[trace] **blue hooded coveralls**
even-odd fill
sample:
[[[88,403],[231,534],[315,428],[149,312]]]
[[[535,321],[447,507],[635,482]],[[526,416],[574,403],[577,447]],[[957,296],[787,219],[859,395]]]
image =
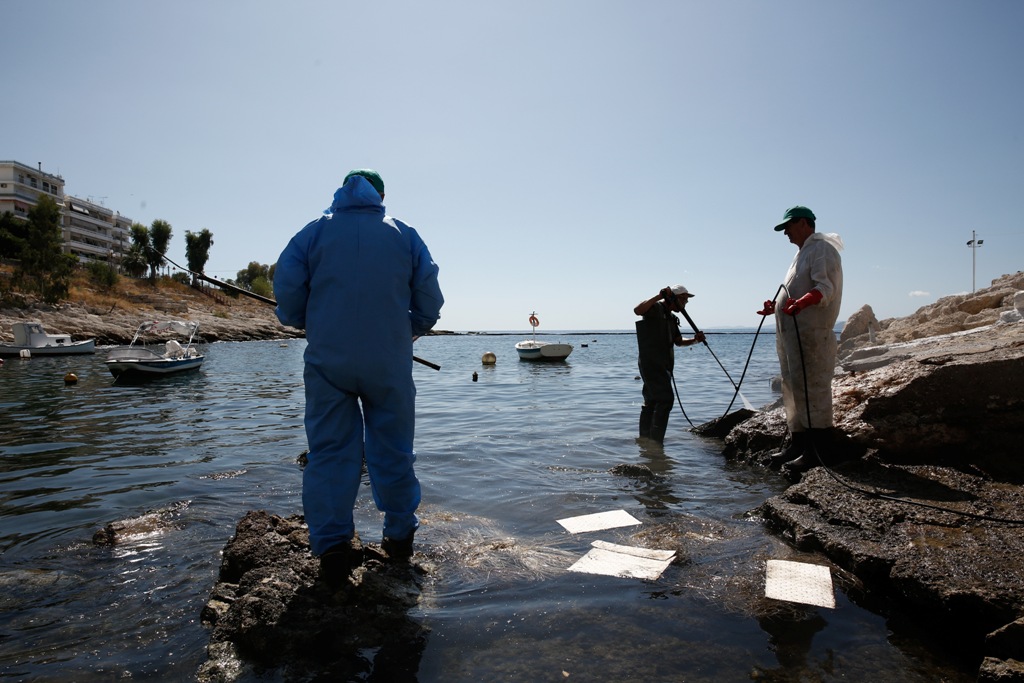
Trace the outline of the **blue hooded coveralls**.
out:
[[[363,176],[352,176],[336,193],[329,214],[307,225],[291,239],[279,258],[274,277],[278,319],[287,326],[305,329],[308,344],[304,355],[305,425],[309,451],[303,478],[303,506],[314,556],[354,537],[353,509],[359,488],[364,454],[376,507],[384,512],[384,537],[400,540],[410,537],[419,526],[415,513],[420,501],[420,486],[414,471],[415,387],[412,378],[412,339],[429,331],[437,321],[444,300],[438,284],[438,268],[415,229],[385,214],[381,196]]]

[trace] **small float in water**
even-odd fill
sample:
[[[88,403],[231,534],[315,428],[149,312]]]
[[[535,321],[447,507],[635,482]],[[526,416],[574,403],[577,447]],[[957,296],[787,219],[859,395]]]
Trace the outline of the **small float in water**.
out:
[[[533,330],[533,339],[518,342],[515,346],[520,359],[532,361],[558,361],[565,360],[571,353],[573,349],[572,345],[566,343],[550,342],[537,342],[535,329],[539,326],[539,321],[534,311],[528,319]]]

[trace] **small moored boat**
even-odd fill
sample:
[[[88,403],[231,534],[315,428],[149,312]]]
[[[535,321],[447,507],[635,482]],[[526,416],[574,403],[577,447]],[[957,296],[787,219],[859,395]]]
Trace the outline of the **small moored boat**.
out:
[[[520,360],[541,361],[556,361],[565,360],[571,353],[573,349],[571,344],[556,342],[537,342],[535,331],[539,325],[539,321],[535,313],[531,313],[529,319],[534,335],[532,339],[519,342],[515,345]]]
[[[115,378],[126,377],[139,378],[163,376],[169,374],[199,369],[206,357],[199,353],[193,342],[199,323],[176,321],[165,321],[161,322],[145,322],[140,325],[130,345],[111,348],[105,363]],[[144,335],[175,334],[188,338],[184,346],[174,338],[166,341],[161,349],[147,346],[140,341]]]
[[[14,343],[0,343],[0,356],[13,356],[24,355],[22,351],[27,351],[31,356],[46,355],[90,354],[95,352],[95,340],[91,339],[74,342],[67,334],[48,334],[40,322],[13,323],[12,328],[14,339]]]

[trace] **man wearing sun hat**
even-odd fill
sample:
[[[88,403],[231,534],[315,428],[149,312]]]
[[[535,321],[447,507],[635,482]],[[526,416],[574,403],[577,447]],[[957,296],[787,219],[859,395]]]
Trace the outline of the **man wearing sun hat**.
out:
[[[352,544],[354,533],[353,508],[360,486],[362,464],[365,458],[373,500],[384,515],[382,547],[392,560],[406,560],[412,555],[421,491],[414,469],[415,454],[413,450],[415,388],[412,377],[413,340],[434,327],[444,300],[438,282],[438,268],[416,229],[384,213],[384,182],[376,171],[359,168],[348,173],[324,216],[308,224],[291,239],[277,262],[274,281],[278,317],[282,324],[306,330],[307,346],[304,356],[305,426],[309,450],[303,474],[302,499],[312,552],[320,558],[321,575],[331,584],[343,584],[359,558]]]
[[[790,446],[772,456],[772,465],[784,465],[792,472],[803,471],[818,463],[811,446],[821,455],[826,445],[826,436],[833,425],[832,393],[831,386],[836,364],[837,340],[834,330],[842,300],[843,274],[840,252],[844,244],[838,234],[816,232],[814,213],[807,206],[793,206],[784,213],[783,221],[773,229],[784,234],[799,249],[788,270],[776,301],[765,301],[761,315],[776,314],[776,343],[782,378],[782,391],[790,438]]]
[[[659,443],[663,442],[674,400],[672,377],[674,362],[674,346],[687,346],[705,341],[703,333],[698,331],[693,339],[684,339],[679,328],[679,319],[674,313],[683,311],[687,302],[693,295],[682,285],[677,284],[663,289],[655,296],[638,304],[633,312],[643,318],[636,325],[639,354],[638,364],[643,384],[642,394],[644,399],[639,422],[639,436]]]

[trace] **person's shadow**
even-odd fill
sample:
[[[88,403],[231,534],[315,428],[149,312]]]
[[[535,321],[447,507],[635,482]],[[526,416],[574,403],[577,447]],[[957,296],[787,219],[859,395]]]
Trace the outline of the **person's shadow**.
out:
[[[429,629],[408,617],[408,610],[416,603],[410,598],[419,592],[421,572],[414,564],[390,563],[377,546],[362,546],[362,561],[346,584],[339,588],[331,588],[321,582],[299,590],[278,622],[278,650],[275,663],[290,675],[313,681],[369,681],[381,683],[417,683],[420,663],[428,640]]]
[[[810,652],[814,635],[824,629],[829,624],[815,608],[794,607],[757,618],[760,626],[769,635],[769,645],[779,664],[778,669],[760,672],[762,676],[759,680],[778,681],[803,680],[802,675],[809,667],[808,656]]]

